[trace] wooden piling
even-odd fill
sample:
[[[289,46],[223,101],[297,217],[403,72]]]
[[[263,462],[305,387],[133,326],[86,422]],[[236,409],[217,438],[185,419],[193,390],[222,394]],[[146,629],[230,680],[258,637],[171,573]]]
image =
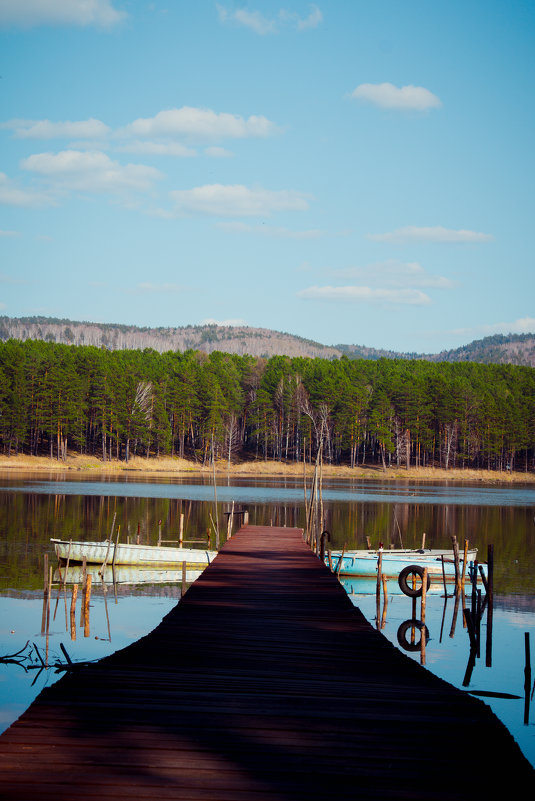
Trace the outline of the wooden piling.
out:
[[[91,593],[92,577],[90,573],[87,574],[85,590],[83,597],[84,617],[84,637],[90,637],[90,615],[89,610]]]
[[[378,554],[377,570],[376,591],[376,614],[377,628],[380,628],[380,612],[381,594],[382,572],[382,548],[380,548]]]
[[[44,561],[43,572],[44,576],[43,581],[43,602],[42,617],[41,634],[44,634],[46,630],[47,606],[49,589],[48,584],[49,571],[48,564],[48,555],[46,552],[44,555]]]
[[[70,628],[71,640],[76,641],[76,606],[78,590],[78,584],[74,584],[72,587],[71,601],[70,610]]]
[[[524,636],[525,644],[525,670],[524,668],[525,678],[524,687],[525,693],[524,716],[524,725],[529,725],[530,694],[531,688],[531,666],[530,643],[530,636],[529,632],[525,632]]]
[[[487,555],[487,580],[485,586],[487,601],[487,621],[486,644],[486,657],[485,662],[487,667],[492,667],[492,644],[493,622],[493,585],[494,563],[494,552],[493,545],[489,543]]]
[[[459,557],[459,551],[457,539],[455,535],[452,538],[453,550],[455,573],[455,589],[457,595],[460,591],[460,580]]]
[[[186,592],[186,577],[187,567],[186,562],[182,562],[182,580],[181,593],[181,597],[185,597],[184,596]]]
[[[112,568],[113,572],[115,571],[118,543],[119,543],[120,531],[121,527],[119,523],[117,530],[117,533],[115,542],[113,555],[112,562]]]
[[[427,591],[428,569],[427,567],[423,569],[421,604],[421,620],[422,624],[420,648],[421,652],[421,664],[426,665],[426,627],[425,623],[426,619],[426,601]]]
[[[444,595],[446,599],[448,597],[447,586],[445,570],[444,561],[444,554],[441,554],[441,560],[442,572],[444,591]]]
[[[386,620],[388,604],[387,581],[386,575],[382,574],[383,599],[383,609],[382,616],[381,629],[385,629],[384,628],[386,624]]]

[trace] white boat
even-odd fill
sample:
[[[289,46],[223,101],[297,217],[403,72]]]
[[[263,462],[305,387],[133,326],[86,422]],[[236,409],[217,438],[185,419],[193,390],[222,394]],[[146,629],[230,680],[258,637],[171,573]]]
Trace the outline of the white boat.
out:
[[[218,552],[202,549],[179,547],[155,546],[132,544],[117,544],[112,541],[92,542],[52,539],[56,554],[60,560],[72,562],[83,562],[104,565],[132,565],[145,566],[168,565],[185,563],[205,567],[214,560]]]
[[[381,572],[387,578],[397,578],[402,570],[407,567],[413,565],[428,569],[428,574],[432,580],[442,579],[444,574],[448,581],[455,580],[455,566],[453,550],[425,549],[392,549],[382,551],[382,559]],[[379,551],[374,550],[331,551],[330,558],[333,571],[345,576],[362,577],[375,577],[377,573]],[[477,557],[477,549],[469,549],[467,553],[467,566],[465,574],[468,579],[470,565],[474,565]],[[464,551],[459,551],[459,564],[462,572]],[[326,557],[326,563],[329,564],[329,557]],[[485,565],[481,566],[486,574]]]
[[[187,569],[184,577],[182,573],[182,569],[163,567],[142,567],[131,565],[121,565],[114,567],[108,564],[103,571],[100,565],[94,564],[88,564],[86,568],[86,574],[92,577],[93,585],[102,583],[106,584],[127,585],[180,584],[185,577],[186,583],[191,584],[202,574],[203,569]],[[79,564],[72,566],[69,561],[69,567],[59,567],[54,571],[53,581],[60,584],[82,584],[84,579],[84,568]]]

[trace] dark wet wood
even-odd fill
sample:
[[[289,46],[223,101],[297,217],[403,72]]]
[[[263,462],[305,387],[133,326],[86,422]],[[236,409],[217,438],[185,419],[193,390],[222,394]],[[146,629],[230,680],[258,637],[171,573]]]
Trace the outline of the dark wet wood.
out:
[[[227,543],[218,557],[156,629],[140,641],[90,667],[77,670],[43,692],[21,718],[0,737],[0,793],[3,799],[181,799],[188,801],[279,801],[283,799],[457,799],[467,797],[496,798],[497,788],[514,776],[517,785],[535,773],[505,728],[484,703],[453,688],[402,654],[364,620],[335,578],[308,549],[298,529],[246,527]]]

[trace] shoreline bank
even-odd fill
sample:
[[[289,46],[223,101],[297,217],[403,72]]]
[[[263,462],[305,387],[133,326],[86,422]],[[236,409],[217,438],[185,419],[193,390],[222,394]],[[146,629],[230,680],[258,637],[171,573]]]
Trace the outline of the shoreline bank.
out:
[[[213,477],[213,466],[206,467],[178,457],[154,457],[150,458],[134,457],[127,462],[114,460],[105,462],[95,457],[69,454],[64,462],[50,457],[18,455],[9,456],[0,455],[0,473],[47,473],[57,475],[61,473],[83,473],[87,475],[104,476],[139,475],[182,478],[186,476]],[[406,467],[388,467],[385,473],[380,466],[359,466],[354,468],[344,465],[324,465],[322,469],[324,479],[353,480],[376,480],[466,482],[520,484],[535,484],[535,473],[481,470],[454,468],[447,470],[440,468]],[[216,476],[248,477],[293,477],[298,479],[303,477],[303,463],[258,460],[228,464],[225,460],[216,463]],[[306,464],[306,476],[311,476],[314,471],[314,464]]]

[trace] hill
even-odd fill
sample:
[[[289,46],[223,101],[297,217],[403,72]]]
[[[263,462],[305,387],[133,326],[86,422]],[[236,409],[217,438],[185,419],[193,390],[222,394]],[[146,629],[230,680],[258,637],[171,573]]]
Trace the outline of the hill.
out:
[[[453,362],[470,361],[485,363],[509,363],[535,367],[535,334],[522,334],[496,335],[477,340],[459,348],[434,354],[403,353],[363,346],[341,344],[330,346],[289,334],[268,329],[243,326],[222,326],[214,325],[148,328],[126,325],[85,322],[43,317],[30,317],[12,318],[0,316],[0,341],[34,339],[60,343],[103,347],[113,350],[151,348],[159,352],[170,350],[199,350],[209,353],[216,350],[241,355],[249,354],[256,357],[267,357],[281,355],[335,359],[344,355],[353,359],[412,359]]]

